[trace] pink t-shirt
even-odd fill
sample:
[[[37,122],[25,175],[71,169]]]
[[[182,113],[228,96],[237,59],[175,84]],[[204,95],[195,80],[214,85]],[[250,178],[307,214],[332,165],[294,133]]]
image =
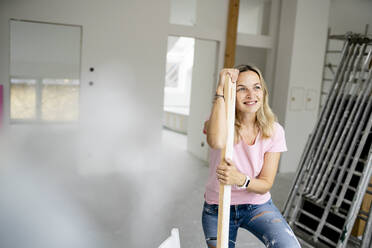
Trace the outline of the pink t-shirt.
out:
[[[251,178],[255,178],[260,174],[264,160],[264,154],[267,152],[282,152],[287,151],[284,128],[279,123],[275,122],[274,125],[274,133],[270,138],[264,139],[261,138],[261,133],[259,132],[253,145],[248,145],[241,140],[239,143],[234,145],[233,156],[233,161],[236,165],[237,169],[244,174],[250,176]],[[219,182],[217,179],[216,169],[220,162],[221,156],[221,149],[210,149],[209,170],[209,177],[206,186],[205,199],[208,204],[218,204],[219,200]],[[235,186],[231,186],[231,205],[246,204],[262,204],[266,202],[271,198],[271,194],[268,192],[264,194],[260,194],[249,192],[245,189],[240,189]]]

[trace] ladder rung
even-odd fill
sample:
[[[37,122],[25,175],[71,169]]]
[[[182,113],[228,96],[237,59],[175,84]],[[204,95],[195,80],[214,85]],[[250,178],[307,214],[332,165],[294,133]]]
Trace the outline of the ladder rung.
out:
[[[346,219],[347,216],[345,214],[338,212],[332,211],[328,211],[336,215],[341,218]],[[320,206],[320,204],[316,203],[317,202],[311,199],[307,198],[306,199],[306,200],[322,208],[323,210],[324,208],[324,206]],[[328,191],[327,195],[330,196],[330,194]]]
[[[349,241],[355,245],[357,246],[355,247],[360,247],[361,245],[361,240],[358,239],[358,238],[351,235],[349,237]]]
[[[336,68],[339,66],[337,64],[333,64],[329,62],[330,63],[325,64],[324,66],[329,68],[332,67]]]
[[[354,191],[358,190],[356,188],[349,185],[348,184],[347,188],[353,191]],[[331,182],[336,183],[336,180],[332,180]]]
[[[302,213],[315,220],[320,221],[320,218],[319,218],[312,214],[302,209],[300,210],[301,212]]]
[[[350,205],[353,203],[351,201],[346,199],[345,197],[343,200],[343,202],[344,202]]]
[[[314,234],[315,231],[309,228],[301,223],[297,221],[295,221],[294,224],[311,233]]]
[[[331,240],[327,238],[322,235],[319,235],[319,238],[327,242],[328,243],[329,243],[335,247],[337,246],[337,244]]]
[[[350,205],[353,203],[351,201],[346,199],[345,197],[343,200],[342,198],[342,201]],[[328,191],[327,196],[329,196],[330,198],[331,195]],[[346,217],[345,215],[344,218]]]
[[[355,170],[351,173],[358,176],[362,176],[362,173]],[[350,172],[350,169],[345,169],[345,171]],[[338,167],[336,167],[340,169],[342,168]]]
[[[326,53],[340,53],[343,51],[339,50],[327,50]]]
[[[364,164],[366,164],[367,161],[364,159],[358,158],[358,162],[360,162]],[[350,156],[349,160],[350,159],[354,160],[354,157],[353,156]],[[343,154],[342,157],[345,157],[345,154]]]
[[[339,233],[342,233],[342,230],[334,226],[329,223],[325,223],[326,226],[335,231]]]

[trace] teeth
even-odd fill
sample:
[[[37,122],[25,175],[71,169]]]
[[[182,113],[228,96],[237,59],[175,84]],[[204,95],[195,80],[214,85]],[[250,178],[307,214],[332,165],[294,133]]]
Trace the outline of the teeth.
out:
[[[252,101],[250,102],[244,102],[244,104],[251,105],[255,104],[256,102],[257,101]]]

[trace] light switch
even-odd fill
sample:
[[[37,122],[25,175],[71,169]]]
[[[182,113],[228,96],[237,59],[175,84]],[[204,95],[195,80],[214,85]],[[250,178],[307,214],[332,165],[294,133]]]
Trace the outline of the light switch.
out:
[[[291,91],[290,100],[290,110],[295,111],[300,111],[304,109],[304,105],[305,105],[304,101],[305,95],[305,89],[301,87],[292,87]]]
[[[317,107],[317,91],[313,90],[307,90],[305,100],[306,110],[315,110]]]

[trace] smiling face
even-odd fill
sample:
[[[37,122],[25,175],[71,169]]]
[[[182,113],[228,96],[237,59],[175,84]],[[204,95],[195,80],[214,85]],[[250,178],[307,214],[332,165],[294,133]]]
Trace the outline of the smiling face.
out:
[[[238,112],[245,113],[256,113],[263,104],[264,97],[264,93],[260,78],[259,78],[258,74],[253,71],[245,71],[240,73],[237,80],[236,91],[236,108]]]

